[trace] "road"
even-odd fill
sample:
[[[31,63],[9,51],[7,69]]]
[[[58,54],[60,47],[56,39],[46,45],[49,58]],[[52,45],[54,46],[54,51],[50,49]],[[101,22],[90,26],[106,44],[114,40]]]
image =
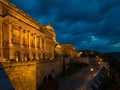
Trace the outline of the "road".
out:
[[[84,86],[84,85],[95,77],[99,70],[97,69],[92,70],[94,71],[90,71],[90,68],[92,67],[87,67],[85,68],[84,68],[79,71],[71,76],[66,78],[67,79],[63,79],[59,80],[59,86],[60,84],[59,90],[78,90],[78,87],[80,90],[80,87]]]

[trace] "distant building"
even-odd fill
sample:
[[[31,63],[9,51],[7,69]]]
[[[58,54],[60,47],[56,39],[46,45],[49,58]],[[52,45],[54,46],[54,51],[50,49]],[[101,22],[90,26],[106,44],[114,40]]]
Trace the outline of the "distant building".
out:
[[[71,44],[61,44],[62,50],[62,56],[67,57],[76,57],[77,53],[75,47]]]
[[[9,0],[0,0],[0,57],[3,58],[4,58],[9,61],[10,60],[20,61],[33,60],[38,60],[54,58],[54,46],[56,43],[56,35],[54,31],[54,28],[49,24],[46,26],[44,26],[35,20],[27,14],[25,13],[14,5],[9,2],[7,1]]]
[[[62,48],[60,44],[59,43],[55,45],[54,52],[55,58],[61,58],[62,54]]]

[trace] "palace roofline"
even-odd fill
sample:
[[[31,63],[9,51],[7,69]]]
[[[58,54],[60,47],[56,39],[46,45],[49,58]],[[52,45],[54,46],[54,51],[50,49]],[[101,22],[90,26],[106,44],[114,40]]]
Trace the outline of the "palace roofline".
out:
[[[8,0],[0,0],[0,2],[10,8],[24,17],[28,19],[33,22],[39,26],[46,27],[39,22],[33,18],[28,14],[19,8],[15,5],[12,3],[8,1],[10,0],[6,1]]]

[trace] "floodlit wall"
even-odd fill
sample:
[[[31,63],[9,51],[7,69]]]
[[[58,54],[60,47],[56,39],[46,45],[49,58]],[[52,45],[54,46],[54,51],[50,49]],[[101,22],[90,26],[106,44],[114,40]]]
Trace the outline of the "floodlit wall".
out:
[[[34,61],[18,62],[2,62],[2,65],[11,83],[15,89],[16,90],[35,90],[40,86],[42,85],[44,76],[45,76],[49,77],[47,76],[52,73],[54,70],[55,75],[56,75],[62,71],[63,70],[62,66],[63,68],[62,63],[63,65],[62,60],[57,60],[53,61],[45,60],[47,61],[43,60],[45,61]],[[5,88],[4,86],[1,88]]]

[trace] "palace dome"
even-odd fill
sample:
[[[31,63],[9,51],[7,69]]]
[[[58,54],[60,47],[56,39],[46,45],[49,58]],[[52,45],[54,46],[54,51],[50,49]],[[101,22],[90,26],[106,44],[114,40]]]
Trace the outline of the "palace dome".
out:
[[[54,32],[54,29],[50,24],[49,22],[47,26],[44,27],[50,31]]]

